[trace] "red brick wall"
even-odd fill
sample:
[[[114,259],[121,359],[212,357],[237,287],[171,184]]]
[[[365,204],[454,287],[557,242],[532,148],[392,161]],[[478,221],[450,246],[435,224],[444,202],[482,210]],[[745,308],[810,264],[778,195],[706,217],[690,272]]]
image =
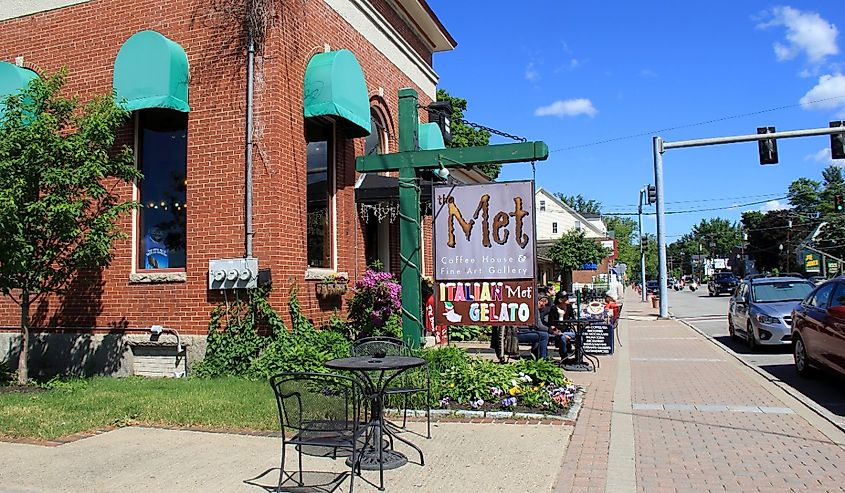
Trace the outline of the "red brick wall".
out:
[[[237,49],[238,35],[231,20],[211,11],[206,0],[102,0],[0,22],[0,59],[10,61],[23,54],[28,65],[47,74],[67,65],[67,92],[82,96],[111,91],[114,58],[123,42],[137,31],[152,28],[178,43],[186,50],[190,65],[188,153],[187,282],[164,284],[130,284],[132,239],[117,242],[112,266],[93,276],[102,280],[98,285],[78,288],[74,296],[47,299],[36,309],[37,328],[143,328],[155,324],[176,328],[187,334],[204,334],[211,307],[222,299],[219,293],[207,291],[207,268],[209,259],[243,256],[245,81],[244,58]],[[254,253],[263,268],[271,267],[275,288],[272,303],[286,314],[285,306],[291,282],[300,288],[300,299],[307,315],[319,323],[327,319],[337,306],[319,304],[313,282],[305,282],[306,153],[303,132],[302,83],[307,60],[327,43],[334,49],[349,48],[361,63],[371,95],[380,87],[384,88],[383,104],[394,132],[398,129],[398,89],[416,86],[358,33],[323,2],[306,2],[283,6],[257,65],[255,115],[257,128],[254,173]],[[337,142],[337,167],[338,269],[354,277],[365,269],[363,233],[354,202],[354,157],[363,151],[363,138]],[[0,327],[14,327],[18,323],[16,306],[4,301],[0,303]],[[131,198],[131,186],[117,189],[124,198]],[[120,222],[126,232],[132,227],[129,216]],[[131,142],[132,128],[127,127],[122,137]],[[396,132],[389,148],[397,151]],[[421,105],[430,102],[421,94]]]

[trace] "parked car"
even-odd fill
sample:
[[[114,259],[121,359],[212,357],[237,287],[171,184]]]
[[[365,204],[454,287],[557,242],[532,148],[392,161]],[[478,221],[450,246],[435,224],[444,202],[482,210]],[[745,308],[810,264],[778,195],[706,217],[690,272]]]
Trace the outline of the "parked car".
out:
[[[752,350],[756,349],[758,345],[789,345],[792,341],[792,327],[793,317],[792,312],[813,289],[814,285],[807,280],[781,277],[769,277],[742,281],[729,301],[728,320],[728,327],[731,337],[745,339]]]
[[[812,276],[807,279],[812,282],[816,285],[818,285],[826,281],[827,279],[823,276]]]
[[[793,312],[794,323],[792,328],[793,348],[795,367],[799,375],[806,376],[816,367],[826,367],[845,374],[845,278],[835,278],[816,287]]]
[[[709,296],[717,296],[723,293],[733,293],[736,289],[739,283],[739,281],[732,272],[721,272],[714,274],[707,284]]]
[[[659,292],[659,281],[655,280],[650,280],[646,282],[646,285],[647,293],[656,294],[660,293]]]

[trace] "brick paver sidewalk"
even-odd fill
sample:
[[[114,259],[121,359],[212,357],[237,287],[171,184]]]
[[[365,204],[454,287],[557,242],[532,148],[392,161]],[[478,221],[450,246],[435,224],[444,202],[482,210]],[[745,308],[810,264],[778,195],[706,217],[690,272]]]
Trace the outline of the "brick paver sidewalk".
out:
[[[614,356],[601,358],[601,367],[596,374],[574,373],[567,376],[589,388],[555,491],[629,491],[634,489],[645,492],[666,491],[845,491],[845,435],[695,331],[674,320],[654,320],[653,311],[637,301],[627,303],[619,329],[626,332],[623,345]],[[626,450],[633,450],[633,461]]]

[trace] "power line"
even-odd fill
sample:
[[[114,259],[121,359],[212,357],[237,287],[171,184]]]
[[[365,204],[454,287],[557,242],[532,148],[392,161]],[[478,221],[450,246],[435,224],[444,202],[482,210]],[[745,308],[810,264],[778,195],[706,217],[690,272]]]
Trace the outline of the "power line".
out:
[[[596,141],[588,143],[565,147],[549,151],[552,152],[558,152],[577,149],[645,136],[651,136],[662,133],[693,127],[706,125],[719,122],[751,116],[802,106],[814,104],[832,100],[845,98],[845,94],[811,101],[805,104],[795,104],[787,105],[746,113],[727,116],[699,122],[670,127],[624,136]]]
[[[758,205],[766,203],[772,200],[776,200],[785,199],[785,196],[781,196],[773,199],[751,202],[722,207],[718,207],[698,209],[671,211],[667,211],[663,214],[670,215],[703,212],[719,210],[735,209],[754,205]],[[638,212],[617,212],[615,213],[604,213],[601,215],[612,216],[631,216],[638,215]],[[655,212],[643,212],[643,215],[650,215],[652,216],[656,214]]]
[[[703,199],[694,199],[678,201],[667,201],[666,204],[677,204],[699,202],[709,202],[744,199],[754,198],[773,197],[778,195],[782,195],[783,192],[773,192],[764,194],[730,197]],[[636,207],[640,204],[624,204],[620,205],[608,205],[607,208],[613,209],[631,207]]]

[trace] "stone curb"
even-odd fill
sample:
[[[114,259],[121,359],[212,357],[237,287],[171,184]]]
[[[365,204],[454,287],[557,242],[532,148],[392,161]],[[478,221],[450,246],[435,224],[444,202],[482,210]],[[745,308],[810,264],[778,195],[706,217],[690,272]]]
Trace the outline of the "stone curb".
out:
[[[684,320],[675,317],[670,313],[672,319],[690,328],[703,337],[727,353],[738,361],[747,368],[754,371],[758,375],[768,382],[774,385],[814,413],[841,431],[845,433],[845,425],[837,423],[831,417],[827,416],[826,411],[817,404],[811,401],[805,396],[795,389],[779,380],[774,378],[763,370],[746,361],[739,355],[729,347],[707,334],[690,323]]]
[[[431,409],[431,420],[451,420],[461,422],[483,422],[487,423],[498,422],[521,424],[527,423],[554,424],[574,425],[581,408],[586,390],[583,386],[577,388],[571,404],[565,415],[548,415],[540,413],[535,413],[500,411],[482,411],[457,409],[453,410],[447,409]],[[408,409],[408,419],[413,418],[415,422],[426,417],[426,410]],[[385,414],[394,417],[400,417],[404,414],[398,409],[385,409]]]

